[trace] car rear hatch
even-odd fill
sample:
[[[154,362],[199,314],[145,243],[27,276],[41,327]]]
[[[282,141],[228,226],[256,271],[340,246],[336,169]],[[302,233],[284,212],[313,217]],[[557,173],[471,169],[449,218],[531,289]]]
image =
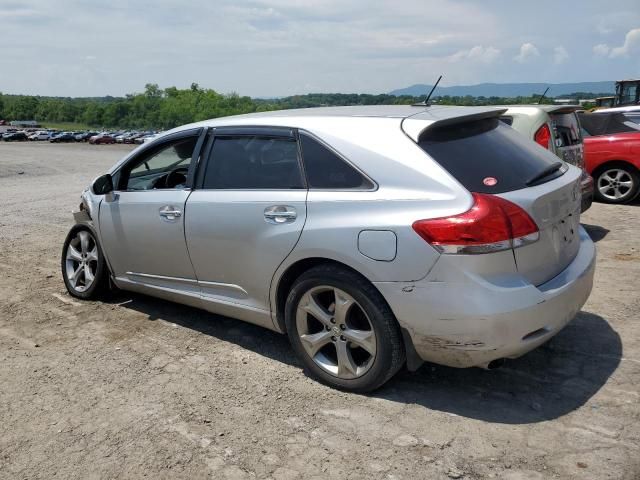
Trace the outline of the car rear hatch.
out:
[[[543,284],[560,273],[576,256],[579,248],[580,192],[580,170],[569,166],[547,150],[527,139],[499,121],[499,116],[503,111],[488,113],[427,124],[422,130],[417,128],[416,120],[404,130],[431,157],[473,194],[476,203],[469,212],[478,206],[478,200],[500,198],[509,201],[505,204],[496,203],[500,208],[488,211],[498,211],[507,216],[514,215],[514,225],[528,215],[539,233],[520,238],[513,234],[508,246],[512,251],[518,273],[535,285]],[[474,254],[474,249],[439,248],[445,254]],[[434,239],[428,231],[438,219],[424,220],[427,233],[416,231],[428,241]],[[494,243],[493,249],[475,250],[476,254],[491,255],[504,247]],[[452,225],[468,222],[469,218],[452,218]],[[487,223],[486,229],[492,228],[493,224]]]
[[[551,122],[551,130],[553,133],[553,140],[556,154],[566,162],[577,167],[584,169],[584,164],[583,141],[579,120],[575,111],[577,107],[558,107],[553,109],[549,108],[548,111]]]

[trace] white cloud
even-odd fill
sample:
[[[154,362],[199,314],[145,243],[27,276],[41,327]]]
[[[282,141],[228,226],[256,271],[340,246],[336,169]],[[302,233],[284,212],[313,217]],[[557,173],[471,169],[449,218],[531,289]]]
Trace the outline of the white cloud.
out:
[[[486,47],[482,46],[475,46],[467,50],[461,50],[448,57],[449,61],[454,63],[466,59],[483,63],[490,64],[496,61],[501,56],[501,50],[491,46]]]
[[[596,56],[613,58],[624,57],[629,57],[635,54],[640,54],[640,28],[636,28],[627,32],[625,36],[625,40],[622,46],[612,47],[606,44],[598,44],[593,47],[593,52]]]
[[[609,54],[610,58],[622,57],[622,56],[626,57],[636,53],[640,54],[640,28],[636,28],[631,30],[626,34],[624,44],[621,46],[612,48]]]
[[[569,59],[569,55],[566,49],[562,46],[558,46],[554,48],[554,52],[553,56],[554,62],[557,65],[563,64],[565,62]]]
[[[525,63],[531,59],[540,56],[540,54],[537,48],[534,44],[530,43],[525,43],[521,45],[518,55],[517,54],[514,58],[515,61],[519,63]]]
[[[608,56],[610,49],[609,45],[603,44],[598,44],[593,47],[593,53],[597,56],[604,57]]]

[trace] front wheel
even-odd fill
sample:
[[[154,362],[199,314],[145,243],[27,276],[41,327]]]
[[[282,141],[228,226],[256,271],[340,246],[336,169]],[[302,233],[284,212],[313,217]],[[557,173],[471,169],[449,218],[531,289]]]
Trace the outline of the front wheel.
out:
[[[92,231],[86,227],[77,227],[70,231],[64,243],[61,260],[61,266],[64,283],[70,295],[77,298],[89,300],[98,298],[108,289],[108,274],[105,260],[99,245]]]
[[[287,299],[285,315],[287,330],[293,348],[309,372],[320,381],[340,389],[357,392],[366,392],[378,388],[391,378],[401,367],[404,361],[404,350],[399,327],[392,312],[382,296],[368,281],[356,273],[333,265],[326,265],[313,268],[302,275],[294,284]]]
[[[640,188],[640,178],[637,171],[633,167],[623,164],[615,164],[606,167],[599,172],[595,177],[595,195],[597,199],[603,202],[617,204],[627,203],[633,200],[637,195]]]

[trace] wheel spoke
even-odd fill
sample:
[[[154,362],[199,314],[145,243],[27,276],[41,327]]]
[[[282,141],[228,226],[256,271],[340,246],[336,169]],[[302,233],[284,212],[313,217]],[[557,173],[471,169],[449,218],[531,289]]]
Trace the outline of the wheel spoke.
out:
[[[87,261],[98,261],[98,257],[97,246],[94,245],[93,249],[87,253]]]
[[[94,279],[94,275],[89,265],[85,263],[84,268],[84,270],[85,286],[88,287],[92,284]]]
[[[357,366],[352,357],[351,352],[347,345],[347,342],[343,341],[337,341],[336,344],[337,355],[338,369],[338,376],[344,377],[355,376],[357,372]]]
[[[619,184],[621,186],[628,187],[626,188],[631,188],[633,184],[632,180],[627,180],[629,181],[620,181]]]
[[[618,180],[623,176],[624,172],[621,170],[616,170],[615,173],[615,179]]]
[[[89,236],[88,232],[84,231],[80,231],[78,235],[80,239],[81,249],[82,254],[87,254],[89,247]]]
[[[311,357],[313,358],[321,348],[330,343],[332,333],[329,331],[324,330],[317,333],[311,334],[305,334],[300,336],[300,340],[301,339],[305,348]]]
[[[68,246],[66,258],[68,260],[72,260],[77,262],[81,262],[82,261],[82,257],[80,253],[73,246],[69,244]]]
[[[348,341],[357,346],[362,348],[366,351],[371,355],[375,355],[376,349],[375,337],[372,331],[360,330],[348,329],[343,331],[343,335]]]
[[[342,292],[334,288],[335,302],[335,319],[338,324],[345,324],[349,310],[355,302],[354,299]]]
[[[300,306],[304,311],[311,315],[320,322],[327,326],[331,326],[331,319],[332,317],[330,313],[326,311],[324,307],[319,304],[315,298],[311,293],[306,293],[304,297],[301,299]]]
[[[83,270],[83,266],[79,265],[77,269],[72,274],[69,279],[73,286],[76,287],[81,274],[82,274]]]

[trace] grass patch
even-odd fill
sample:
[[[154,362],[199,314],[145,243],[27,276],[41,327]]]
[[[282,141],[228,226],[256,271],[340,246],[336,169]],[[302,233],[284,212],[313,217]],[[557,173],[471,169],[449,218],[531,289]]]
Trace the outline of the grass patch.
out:
[[[90,130],[91,128],[87,124],[71,122],[43,122],[41,124],[43,128],[51,129],[55,129],[65,131]]]

